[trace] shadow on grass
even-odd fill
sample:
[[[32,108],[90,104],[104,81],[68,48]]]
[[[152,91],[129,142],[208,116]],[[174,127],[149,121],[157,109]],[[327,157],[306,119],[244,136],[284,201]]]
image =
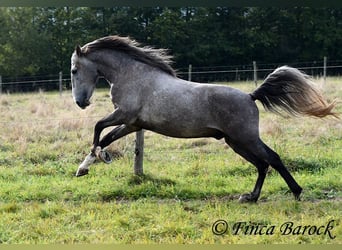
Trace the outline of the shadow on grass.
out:
[[[170,179],[166,178],[158,178],[153,176],[149,174],[144,174],[142,175],[134,175],[130,177],[128,181],[128,185],[133,186],[140,185],[146,183],[150,183],[157,186],[168,185],[175,185],[176,183],[176,182]]]
[[[103,202],[109,202],[115,200],[136,200],[140,198],[154,198],[152,197],[159,198],[171,198],[173,188],[176,184],[176,182],[170,179],[166,178],[162,178],[151,176],[153,175],[145,174],[140,176],[134,175],[128,178],[127,185],[125,185],[119,189],[107,190],[100,193],[100,197]]]
[[[342,163],[335,160],[324,158],[322,158],[318,160],[308,159],[304,159],[300,157],[297,158],[284,158],[283,161],[285,166],[292,172],[298,172],[303,171],[311,173],[317,173],[323,171],[327,168],[333,168]]]
[[[233,200],[239,197],[237,194],[228,194],[222,191],[204,190],[200,188],[189,187],[168,178],[161,178],[146,174],[148,175],[136,176],[131,176],[127,182],[127,186],[125,185],[121,188],[117,188],[104,190],[100,193],[98,193],[98,197],[102,202],[121,201],[132,201],[147,198],[164,200],[171,199],[180,200],[184,201],[191,200],[213,200],[217,199],[228,200]]]
[[[99,193],[99,199],[104,202],[119,201],[129,201],[147,198],[158,199],[162,200],[173,199],[185,201],[190,200],[217,200],[228,201],[237,200],[240,194],[251,190],[245,190],[240,193],[232,192],[222,189],[194,187],[193,185],[188,185],[180,180],[179,181],[168,178],[154,176],[150,174],[146,174],[141,176],[131,176],[126,180],[126,184],[121,187],[115,187],[104,190]],[[283,158],[284,163],[291,172],[305,172],[315,174],[321,174],[325,169],[337,166],[338,162],[329,159],[309,160],[298,157],[299,158]],[[222,175],[234,175],[241,176],[254,174],[254,169],[249,167],[245,167],[241,169],[228,170]],[[308,201],[312,195],[315,199],[330,200],[340,196],[329,190],[329,194],[323,194],[319,196],[312,191],[311,193],[306,195]],[[288,196],[292,197],[291,193],[287,190]],[[275,194],[267,194],[267,196],[271,196]]]

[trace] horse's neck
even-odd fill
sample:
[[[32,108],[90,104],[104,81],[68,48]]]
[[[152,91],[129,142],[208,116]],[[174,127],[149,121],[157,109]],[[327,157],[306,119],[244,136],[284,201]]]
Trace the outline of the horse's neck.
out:
[[[141,95],[142,92],[147,93],[149,88],[152,92],[153,91],[159,88],[165,88],[165,85],[172,85],[176,82],[174,76],[168,75],[167,73],[163,72],[158,69],[154,69],[150,66],[132,59],[126,55],[113,51],[109,51],[98,56],[97,58],[101,58],[101,62],[99,59],[99,64],[100,70],[106,79],[108,81],[113,85],[115,89],[119,92],[118,95]]]
[[[97,56],[97,61],[99,70],[108,81],[114,84],[120,82],[125,82],[132,78],[136,78],[138,74],[142,75],[139,71],[139,67],[137,67],[138,62],[120,53],[113,51],[105,51]]]

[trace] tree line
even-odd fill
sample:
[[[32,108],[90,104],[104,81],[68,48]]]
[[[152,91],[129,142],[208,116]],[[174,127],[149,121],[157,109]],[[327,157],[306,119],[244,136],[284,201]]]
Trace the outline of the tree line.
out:
[[[173,66],[177,69],[186,67],[191,64],[197,67],[202,66],[236,65],[249,64],[254,60],[265,63],[278,62],[313,61],[327,56],[331,59],[342,59],[342,9],[299,7],[294,8],[262,7],[181,7],[177,8],[159,7],[123,7],[101,8],[79,7],[14,7],[12,8],[0,8],[0,75],[11,77],[55,74],[60,71],[68,72],[70,67],[70,57],[76,44],[82,45],[97,38],[108,35],[130,36],[142,44],[156,47],[169,49],[174,58]]]

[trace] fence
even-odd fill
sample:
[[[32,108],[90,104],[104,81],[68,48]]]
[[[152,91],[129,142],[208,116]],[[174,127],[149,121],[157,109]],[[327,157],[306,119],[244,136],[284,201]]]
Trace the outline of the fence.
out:
[[[299,69],[316,78],[321,77],[326,78],[327,74],[330,76],[341,76],[342,61],[329,61],[329,64],[326,56],[319,61],[307,62],[281,63],[260,64],[254,61],[247,65],[220,66],[214,67],[194,67],[190,64],[188,68],[179,69],[178,74],[181,78],[198,82],[221,82],[244,81],[248,81],[255,82],[259,79],[263,79],[276,68],[283,65],[291,66]]]
[[[28,92],[32,92],[42,90],[48,91],[53,90],[59,90],[61,93],[63,89],[68,88],[70,80],[70,78],[63,78],[62,72],[57,73],[56,75],[38,76],[22,77],[18,77],[14,78],[10,77],[5,78],[0,76],[0,93],[7,93]]]
[[[187,68],[178,69],[177,73],[180,78],[197,82],[204,82],[208,83],[213,82],[249,81],[254,82],[256,85],[258,79],[263,79],[276,68],[282,65],[286,65],[298,68],[299,69],[314,77],[322,77],[325,79],[326,75],[333,76],[341,76],[342,61],[329,61],[329,65],[326,56],[319,61],[307,62],[281,63],[263,64],[254,61],[247,65],[220,66],[206,67],[195,67],[191,65]],[[0,94],[3,93],[29,92],[42,90],[47,91],[53,90],[58,91],[62,94],[62,91],[71,88],[69,75],[65,78],[61,71],[58,74],[45,76],[18,77],[14,78],[9,77],[5,78],[0,76]],[[97,87],[104,87],[108,85],[101,79]]]

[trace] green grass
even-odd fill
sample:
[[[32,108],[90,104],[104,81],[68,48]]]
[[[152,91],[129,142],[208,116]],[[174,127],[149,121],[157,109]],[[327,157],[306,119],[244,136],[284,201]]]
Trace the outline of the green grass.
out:
[[[122,139],[108,148],[118,156],[111,165],[100,163],[93,165],[88,176],[74,178],[76,169],[90,149],[94,124],[98,119],[111,111],[112,107],[107,92],[97,91],[92,104],[86,111],[78,109],[73,103],[70,93],[66,93],[60,98],[57,93],[13,94],[0,96],[0,110],[2,117],[0,124],[0,243],[342,243],[342,180],[342,122],[336,119],[284,118],[265,112],[260,104],[260,126],[261,136],[268,145],[277,151],[295,178],[304,189],[302,201],[297,203],[288,191],[288,187],[276,171],[270,169],[259,201],[255,204],[240,204],[237,200],[240,194],[251,191],[256,179],[256,169],[237,155],[222,142],[214,139],[194,139],[186,140],[170,138],[149,132],[145,132],[144,177],[133,176],[134,134]],[[296,225],[325,225],[331,220],[336,220],[332,231],[336,238],[331,240],[327,235],[282,235],[277,229],[273,235],[232,235],[231,228],[224,236],[215,236],[212,232],[212,224],[219,219],[225,219],[231,227],[237,222],[242,221],[278,227],[290,220]],[[324,90],[330,100],[342,96],[342,85],[339,79],[330,78]],[[234,87],[249,91],[254,88],[253,84],[233,83]],[[342,113],[342,108],[339,104],[336,110]]]

